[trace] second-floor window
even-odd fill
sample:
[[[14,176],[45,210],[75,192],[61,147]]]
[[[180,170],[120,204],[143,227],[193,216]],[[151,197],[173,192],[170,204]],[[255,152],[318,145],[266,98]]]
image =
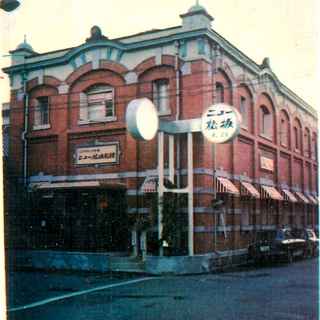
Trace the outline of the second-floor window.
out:
[[[222,84],[222,83],[217,82],[219,83],[216,83],[215,88],[214,97],[215,99],[214,98],[215,103],[223,103],[224,101],[224,88]]]
[[[241,96],[240,97],[240,111],[242,118],[242,126],[247,128],[248,126],[248,114],[247,101],[245,97]]]
[[[170,113],[169,100],[169,83],[167,79],[159,79],[161,80],[157,80],[153,81],[153,101],[159,113],[159,115],[168,114]]]
[[[300,150],[300,142],[299,135],[299,131],[298,127],[294,127],[294,134],[295,148],[296,150]]]
[[[92,122],[101,121],[109,121],[113,120],[115,116],[114,99],[114,91],[112,87],[104,85],[97,85],[88,89],[87,91],[80,94],[80,121],[94,121]]]
[[[37,128],[37,126],[42,126],[49,125],[49,97],[45,96],[40,97],[36,98],[36,103],[34,115],[34,124]]]
[[[282,146],[287,147],[288,145],[288,125],[286,120],[285,119],[281,119],[280,130],[280,142]]]
[[[260,109],[261,114],[260,123],[260,133],[264,136],[268,138],[272,138],[272,133],[273,127],[272,120],[272,116],[270,112],[267,107],[263,106],[262,105]]]

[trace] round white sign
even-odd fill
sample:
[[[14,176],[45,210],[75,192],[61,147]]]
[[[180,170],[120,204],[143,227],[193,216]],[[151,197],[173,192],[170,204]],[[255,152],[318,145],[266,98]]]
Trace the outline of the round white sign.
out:
[[[136,139],[143,140],[152,140],[155,136],[158,130],[159,124],[158,114],[156,108],[152,102],[152,101],[147,98],[141,98],[139,99],[135,99],[130,102],[127,107],[126,114],[126,121],[128,130],[132,136]]]
[[[212,143],[224,143],[228,142],[234,138],[240,131],[241,117],[240,113],[233,107],[226,104],[220,103],[211,106],[203,113],[201,123],[201,129],[204,136]]]

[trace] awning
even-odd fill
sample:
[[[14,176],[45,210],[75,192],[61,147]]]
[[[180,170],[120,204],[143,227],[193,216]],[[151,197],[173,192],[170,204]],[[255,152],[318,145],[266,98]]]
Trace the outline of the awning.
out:
[[[307,198],[310,200],[311,204],[318,205],[318,203],[317,199],[313,196],[309,194],[308,196],[307,194]]]
[[[158,184],[158,178],[156,177],[146,177],[140,189],[141,192],[144,193],[155,193],[157,192]]]
[[[268,186],[262,185],[261,184],[262,198],[270,198],[272,199],[281,201],[284,200],[283,198],[276,188]]]
[[[218,177],[217,180],[217,193],[230,193],[234,195],[239,196],[240,194],[239,190],[237,188],[230,180],[226,178]]]
[[[260,198],[260,194],[258,190],[250,183],[246,182],[241,182],[241,194],[244,195],[251,196],[255,198]]]
[[[302,202],[306,204],[309,204],[310,202],[303,193],[299,192],[295,192],[298,197],[301,203]]]
[[[286,189],[282,189],[282,191],[284,195],[284,200],[292,202],[296,202],[298,201],[294,195],[293,193]]]
[[[96,187],[113,188],[123,188],[127,187],[124,184],[120,183],[110,182],[100,181],[94,180],[96,181],[82,181],[70,182],[48,183],[49,182],[44,183],[40,183],[30,184],[30,186],[35,188],[36,189],[59,189],[80,188],[92,188]]]

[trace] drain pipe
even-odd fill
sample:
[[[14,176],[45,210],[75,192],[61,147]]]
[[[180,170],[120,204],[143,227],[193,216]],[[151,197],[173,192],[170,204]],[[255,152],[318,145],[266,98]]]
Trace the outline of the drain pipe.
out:
[[[27,74],[23,73],[23,97],[24,117],[24,131],[23,131],[21,136],[23,143],[23,181],[25,188],[27,185],[27,169],[28,171],[27,162],[28,159],[27,154],[28,143],[27,138],[28,127],[29,111],[29,96],[27,92],[27,86],[26,75]]]
[[[175,44],[175,63],[176,83],[176,115],[175,119],[177,122],[180,118],[180,78],[181,76],[179,68],[179,51],[180,45],[178,41],[175,41],[174,46]],[[181,146],[180,139],[180,135],[176,135],[177,141],[176,143],[177,147],[177,187],[180,188],[181,186],[181,181],[180,177],[181,173],[180,172],[181,168],[180,149],[180,144]]]

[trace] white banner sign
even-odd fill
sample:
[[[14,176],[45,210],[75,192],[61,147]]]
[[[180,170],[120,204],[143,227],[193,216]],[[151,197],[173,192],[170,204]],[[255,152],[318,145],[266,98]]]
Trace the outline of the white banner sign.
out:
[[[225,143],[230,141],[239,133],[241,120],[241,116],[237,110],[233,107],[222,103],[210,106],[202,115],[202,122],[201,126],[203,135],[212,143]]]
[[[118,161],[118,145],[116,144],[112,144],[110,145],[90,147],[83,147],[77,148],[76,153],[76,164],[79,165],[102,164],[106,164],[119,162]]]

